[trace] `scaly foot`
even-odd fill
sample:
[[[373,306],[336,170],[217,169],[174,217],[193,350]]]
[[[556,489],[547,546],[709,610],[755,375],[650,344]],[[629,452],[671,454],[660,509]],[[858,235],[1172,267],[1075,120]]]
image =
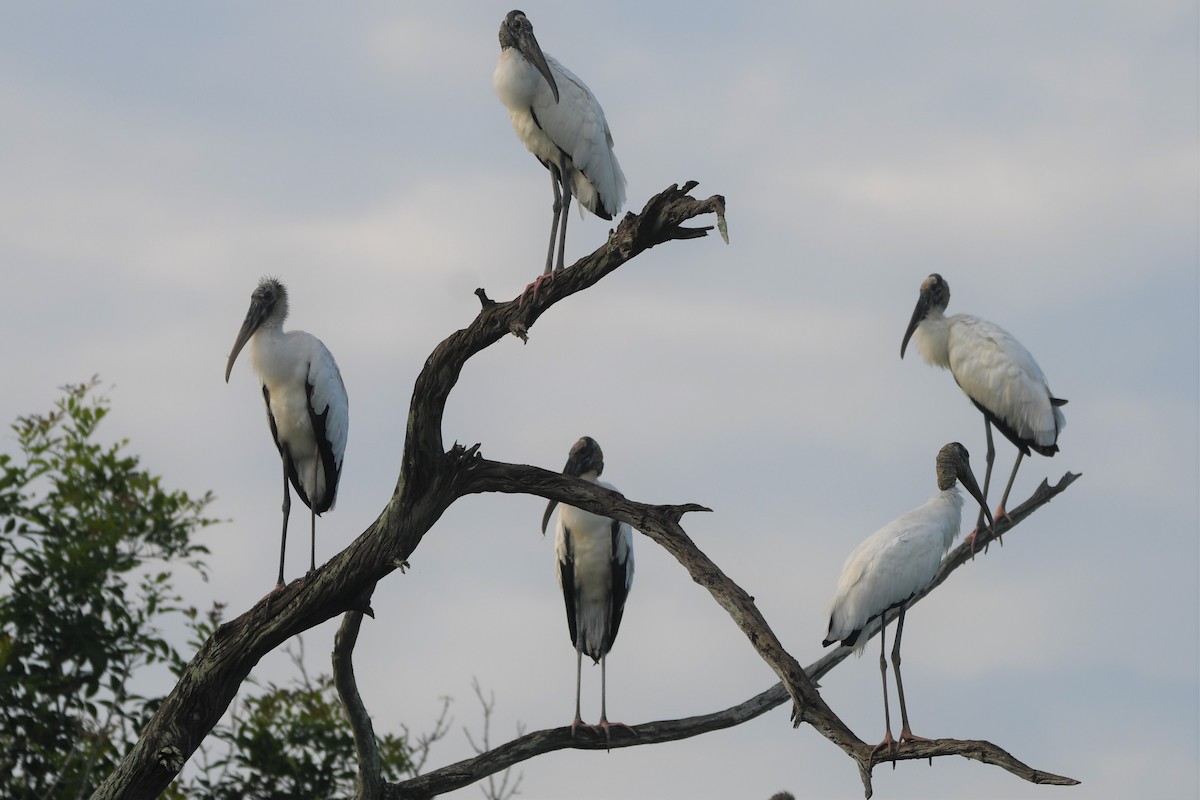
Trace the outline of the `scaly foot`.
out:
[[[598,732],[603,731],[606,743],[606,749],[610,749],[611,739],[610,733],[612,729],[619,729],[627,732],[632,736],[637,737],[636,731],[631,727],[622,723],[616,722],[610,722],[602,717],[599,723],[592,728]]]
[[[527,300],[535,303],[542,284],[553,277],[554,273],[546,273],[537,277],[534,281],[527,285],[521,296],[520,304],[524,305]]]
[[[890,757],[894,751],[894,747],[896,743],[892,736],[890,730],[887,730],[885,736],[881,742],[872,748],[870,755],[870,761],[873,762],[878,751],[882,748],[887,748],[887,752]]]

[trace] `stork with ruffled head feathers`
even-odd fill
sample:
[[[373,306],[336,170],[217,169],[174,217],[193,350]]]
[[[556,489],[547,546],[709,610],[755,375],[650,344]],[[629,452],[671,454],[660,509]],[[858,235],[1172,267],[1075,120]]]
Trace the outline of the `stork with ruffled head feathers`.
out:
[[[892,660],[902,716],[901,742],[921,739],[911,733],[900,671],[900,648],[906,609],[909,600],[933,581],[944,555],[960,532],[963,499],[956,486],[960,482],[976,500],[990,522],[991,516],[970,467],[968,451],[960,443],[952,442],[940,449],[935,462],[938,492],[923,505],[898,517],[860,543],[846,559],[834,594],[826,608],[827,630],[822,645],[828,646],[837,642],[861,650],[865,645],[864,629],[875,618],[880,618],[880,667],[883,684],[886,734],[872,753],[883,747],[892,748],[894,741],[891,734],[886,675],[885,636],[889,611],[897,611]]]
[[[601,219],[611,220],[624,205],[626,181],[614,152],[612,135],[600,104],[589,88],[554,58],[542,51],[527,17],[517,9],[508,13],[499,28],[501,55],[493,75],[494,90],[508,110],[516,134],[529,151],[549,170],[554,194],[552,226],[544,271],[533,286],[564,267],[566,225],[571,198]],[[558,239],[557,261],[553,260]]]
[[[995,454],[992,433],[993,424],[1018,448],[1018,455],[995,516],[999,519],[1008,517],[1005,508],[1022,458],[1032,452],[1051,457],[1058,451],[1057,438],[1065,426],[1065,418],[1061,408],[1068,401],[1053,396],[1043,372],[1027,349],[1009,333],[993,323],[966,314],[944,315],[951,295],[948,283],[936,272],[923,281],[917,303],[902,341],[901,352],[902,359],[911,338],[926,362],[949,370],[962,390],[984,416],[987,445],[987,457],[983,492],[986,501]],[[977,522],[977,529],[982,525],[982,513]]]
[[[315,516],[334,508],[348,433],[348,398],[335,358],[318,338],[302,331],[283,331],[289,308],[287,289],[277,278],[263,278],[252,294],[250,307],[227,360],[225,376],[227,383],[238,354],[249,342],[252,365],[259,378],[270,429],[283,464],[283,518],[277,591],[284,586],[284,561],[290,502],[289,483],[311,512],[310,573],[315,570]]]

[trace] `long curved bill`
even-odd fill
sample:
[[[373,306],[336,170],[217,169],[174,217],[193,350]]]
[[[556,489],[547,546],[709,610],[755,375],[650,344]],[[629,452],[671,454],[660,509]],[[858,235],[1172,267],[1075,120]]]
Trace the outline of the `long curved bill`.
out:
[[[969,464],[965,464],[960,470],[958,474],[958,478],[961,483],[979,504],[988,522],[988,527],[994,529],[994,521],[985,499],[977,483]]]
[[[264,310],[258,303],[252,303],[249,309],[229,355],[225,372],[225,379],[228,384],[232,368],[240,352],[264,320]]]
[[[544,514],[541,526],[542,534],[545,535],[549,521],[557,505],[558,501],[550,500],[544,513]]]
[[[903,338],[900,353],[903,360],[908,342],[918,326],[928,313],[931,306],[931,296],[925,292],[921,292],[910,321]]]
[[[554,78],[531,28],[523,28],[517,32],[515,37],[518,50],[544,77],[551,89],[556,103],[559,103],[559,91]]]
[[[585,436],[576,442],[571,449],[566,463],[561,474],[570,477],[579,477],[589,470],[594,470],[598,475],[603,469],[603,460],[599,447],[593,439]],[[551,500],[548,504],[542,520],[542,532],[544,536],[550,519],[558,501]]]

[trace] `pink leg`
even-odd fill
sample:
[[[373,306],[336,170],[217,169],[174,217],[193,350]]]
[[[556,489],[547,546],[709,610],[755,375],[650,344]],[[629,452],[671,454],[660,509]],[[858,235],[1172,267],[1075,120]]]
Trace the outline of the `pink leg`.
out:
[[[900,737],[900,742],[917,741],[929,741],[928,739],[912,734],[907,715],[905,699],[900,668],[901,661],[900,652],[900,646],[905,615],[905,609],[902,608],[898,618],[892,654],[892,662],[895,675],[900,703],[902,719],[902,731]]]
[[[600,720],[596,728],[598,732],[603,731],[606,743],[606,749],[610,749],[611,737],[610,733],[612,729],[617,729],[625,731],[633,736],[637,735],[633,728],[622,723],[616,722],[608,722],[606,712],[606,654],[601,659],[602,687],[602,712]]]
[[[888,755],[893,754],[895,741],[892,736],[890,728],[890,712],[889,708],[886,675],[887,664],[885,653],[886,610],[881,616],[880,638],[881,642],[880,666],[883,691],[885,715],[885,736],[881,742],[872,748],[870,755],[872,762],[880,748],[886,748]]]
[[[571,724],[572,737],[574,737],[577,728],[581,726],[591,728],[582,721],[580,711],[580,695],[582,648],[581,641],[577,643],[577,680],[576,703],[575,717]]]

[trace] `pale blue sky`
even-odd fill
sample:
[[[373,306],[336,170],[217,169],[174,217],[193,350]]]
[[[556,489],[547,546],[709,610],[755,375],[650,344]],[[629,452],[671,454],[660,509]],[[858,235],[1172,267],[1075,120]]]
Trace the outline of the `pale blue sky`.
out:
[[[577,436],[590,433],[605,449],[608,479],[638,501],[704,503],[716,512],[685,520],[697,543],[756,598],[779,637],[804,664],[821,655],[822,611],[845,556],[861,538],[933,493],[933,456],[947,440],[964,442],[982,475],[983,423],[949,376],[898,350],[922,278],[938,270],[952,286],[951,310],[993,319],[1024,341],[1069,406],[1058,457],[1024,462],[1013,496],[1071,469],[1084,478],[910,614],[905,637],[905,684],[918,734],[990,739],[1034,766],[1082,779],[1079,789],[1032,787],[997,769],[951,759],[877,771],[877,797],[1196,797],[1198,787],[1198,302],[1198,16],[1195,2],[728,4],[523,4],[543,47],[585,80],[605,106],[635,212],[660,188],[690,179],[727,198],[731,245],[708,239],[656,248],[540,319],[527,346],[507,339],[470,362],[446,412],[445,440],[481,444],[485,456],[559,469]],[[476,287],[510,298],[541,269],[551,199],[546,174],[519,144],[490,85],[505,4],[449,2],[429,4],[25,4],[0,7],[0,348],[6,369],[0,421],[49,407],[59,385],[101,374],[115,409],[102,434],[125,439],[169,485],[216,492],[211,583],[187,582],[188,601],[247,609],[273,582],[279,508],[278,465],[248,360],[223,384],[224,363],[258,276],[277,273],[291,289],[292,325],[320,336],[337,357],[351,397],[351,431],[338,507],[319,523],[318,558],[326,559],[372,521],[394,486],[411,382],[435,343],[473,318]],[[411,559],[413,570],[381,583],[357,650],[361,685],[378,729],[429,727],[442,695],[453,695],[458,723],[476,725],[471,676],[497,695],[495,742],[513,730],[569,723],[575,668],[552,567],[552,542],[539,536],[540,498],[470,497],[450,510]],[[855,767],[812,729],[793,730],[781,709],[746,726],[685,742],[610,753],[559,753],[523,765],[522,798],[764,798],[781,787],[809,797],[861,797]],[[609,666],[610,716],[629,723],[702,713],[738,703],[775,681],[727,616],[653,542],[637,538],[638,577]],[[876,659],[851,660],[825,680],[825,697],[864,740],[883,733]],[[602,244],[608,225],[571,216],[568,261]],[[326,668],[330,625],[305,637],[312,668]],[[439,766],[470,754],[458,730],[432,756]],[[598,717],[599,670],[585,670],[584,718]],[[287,659],[272,655],[255,674],[283,680]],[[1015,451],[998,441],[997,471],[1006,476]],[[304,547],[292,547],[288,578],[304,571]]]

